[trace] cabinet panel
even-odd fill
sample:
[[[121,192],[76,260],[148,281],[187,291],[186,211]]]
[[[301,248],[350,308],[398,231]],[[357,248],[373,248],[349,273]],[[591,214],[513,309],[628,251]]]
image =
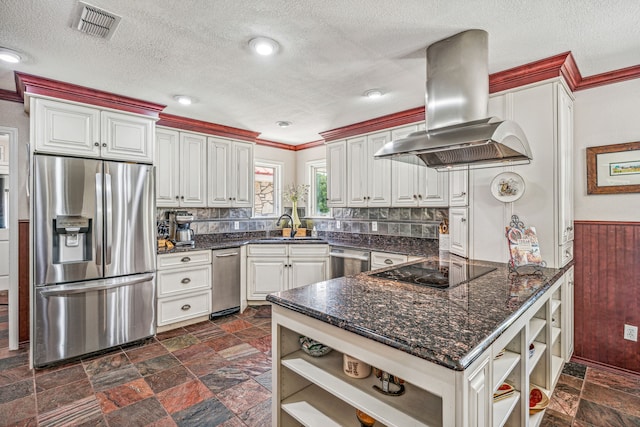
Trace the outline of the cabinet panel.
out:
[[[163,326],[187,320],[209,314],[211,310],[211,291],[209,291],[191,293],[174,297],[158,299],[158,326]]]
[[[158,270],[163,270],[175,267],[179,267],[211,264],[211,250],[204,250],[202,251],[194,251],[178,253],[157,255],[157,266]]]
[[[180,133],[180,144],[181,152],[180,161],[181,165],[180,194],[180,205],[186,207],[206,207],[206,186],[207,158],[206,154],[207,148],[207,141],[206,136],[196,134]]]
[[[347,195],[346,178],[346,140],[333,143],[327,144],[326,148],[327,152],[327,185],[328,199],[327,203],[328,207],[342,207],[346,206]]]
[[[153,162],[153,153],[154,123],[152,119],[125,114],[107,111],[101,112],[102,157],[106,159],[121,160],[133,160],[145,162]]]
[[[558,84],[558,164],[557,178],[559,186],[558,217],[559,224],[558,229],[559,234],[558,241],[560,245],[573,241],[574,237],[573,216],[573,102],[561,84]]]
[[[175,131],[163,129],[157,129],[156,134],[155,160],[156,172],[156,202],[158,207],[179,207],[180,161],[179,133]]]
[[[391,160],[387,159],[375,159],[373,155],[391,139],[391,132],[382,132],[367,136],[367,150],[366,154],[367,168],[367,181],[368,186],[367,193],[367,206],[372,207],[388,207],[391,203]]]
[[[389,253],[377,252],[371,252],[371,269],[383,268],[407,262],[407,255]]]
[[[100,157],[100,113],[98,109],[43,99],[33,98],[31,111],[35,120],[34,133],[35,151],[91,157]]]
[[[232,141],[216,138],[208,138],[208,205],[212,207],[219,206],[228,206],[231,201],[230,189],[231,187],[231,174],[229,169],[232,154],[231,147]]]
[[[266,295],[285,289],[285,273],[286,258],[278,257],[271,258],[267,257],[247,257],[247,269],[248,299],[254,300],[259,299],[265,299]]]
[[[157,275],[158,283],[158,298],[170,295],[178,294],[201,289],[211,289],[211,264],[198,267],[191,267],[159,271]]]
[[[467,208],[452,208],[449,210],[450,252],[452,253],[466,258],[468,255],[468,224],[467,220],[468,212]]]
[[[446,207],[449,203],[449,171],[438,172],[437,169],[420,166],[417,173],[418,181],[418,205],[424,207]]]
[[[328,276],[328,272],[329,266],[327,258],[321,259],[297,258],[290,258],[289,269],[289,275],[290,274],[287,288],[290,289],[326,280]]]
[[[453,170],[449,172],[450,196],[449,201],[449,205],[453,207],[464,206],[468,206],[468,171],[466,168],[461,170]]]
[[[367,203],[368,178],[367,169],[367,154],[366,137],[360,137],[347,140],[347,157],[349,168],[347,175],[347,180],[348,206],[359,207],[364,207]]]
[[[468,416],[468,425],[471,427],[490,427],[490,410],[492,402],[492,393],[490,381],[490,366],[488,358],[482,364],[480,368],[473,373],[468,379],[468,404],[469,404],[467,416]]]
[[[234,153],[232,167],[235,174],[234,187],[232,192],[233,196],[233,206],[238,207],[253,207],[254,181],[253,150],[253,144],[234,142]]]

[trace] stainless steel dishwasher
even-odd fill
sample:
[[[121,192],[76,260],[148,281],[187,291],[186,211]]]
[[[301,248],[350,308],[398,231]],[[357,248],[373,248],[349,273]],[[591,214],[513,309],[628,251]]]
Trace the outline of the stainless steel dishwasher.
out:
[[[331,273],[331,278],[335,278],[340,277],[358,274],[362,272],[370,270],[370,252],[361,250],[332,247],[330,251]]]
[[[212,309],[211,318],[222,316],[239,311],[240,303],[240,248],[229,248],[231,249],[214,250],[212,253],[213,257],[212,266]]]

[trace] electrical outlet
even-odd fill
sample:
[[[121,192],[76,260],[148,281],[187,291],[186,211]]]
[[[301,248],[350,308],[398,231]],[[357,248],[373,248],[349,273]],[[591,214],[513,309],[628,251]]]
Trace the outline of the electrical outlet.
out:
[[[371,231],[375,231],[374,232],[378,231],[378,226],[376,221],[372,221],[371,226]]]
[[[337,220],[336,223],[336,229],[340,229],[341,227],[341,221]]]
[[[234,229],[237,230],[239,229],[239,221],[234,221]]]
[[[624,339],[637,342],[638,338],[638,328],[637,326],[627,325],[625,323],[624,328]]]

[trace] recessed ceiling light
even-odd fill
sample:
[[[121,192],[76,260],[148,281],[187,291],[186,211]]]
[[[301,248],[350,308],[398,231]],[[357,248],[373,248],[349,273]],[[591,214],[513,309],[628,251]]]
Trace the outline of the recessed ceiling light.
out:
[[[22,59],[21,55],[14,51],[10,49],[4,48],[0,48],[0,60],[10,63],[19,63]]]
[[[183,105],[188,105],[192,104],[193,100],[191,97],[183,95],[178,95],[174,96],[174,98],[176,101]]]
[[[269,56],[275,54],[279,48],[279,44],[275,40],[265,37],[257,37],[250,40],[249,43],[250,48],[258,54],[262,56]]]
[[[292,122],[286,121],[279,121],[275,123],[282,128],[286,128],[292,125]]]
[[[371,90],[367,90],[364,94],[367,98],[374,99],[379,98],[384,94],[378,89],[369,89]]]

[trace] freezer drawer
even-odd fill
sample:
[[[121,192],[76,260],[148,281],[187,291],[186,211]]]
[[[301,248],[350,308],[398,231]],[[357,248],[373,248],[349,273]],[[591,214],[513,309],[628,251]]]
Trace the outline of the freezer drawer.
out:
[[[64,285],[36,287],[35,291],[34,310],[34,358],[33,363],[37,367],[61,360],[101,350],[154,335],[155,331],[155,274],[143,274],[110,279]]]

